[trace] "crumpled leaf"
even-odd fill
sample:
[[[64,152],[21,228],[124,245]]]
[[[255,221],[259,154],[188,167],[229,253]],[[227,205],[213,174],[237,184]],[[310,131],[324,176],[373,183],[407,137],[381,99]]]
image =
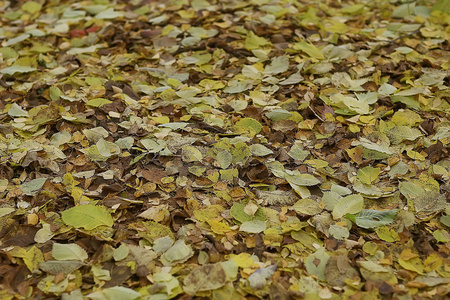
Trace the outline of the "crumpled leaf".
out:
[[[249,276],[248,279],[249,285],[254,289],[261,289],[268,284],[267,283],[267,282],[272,276],[276,270],[277,269],[277,265],[270,265],[270,266],[263,268],[258,269]]]

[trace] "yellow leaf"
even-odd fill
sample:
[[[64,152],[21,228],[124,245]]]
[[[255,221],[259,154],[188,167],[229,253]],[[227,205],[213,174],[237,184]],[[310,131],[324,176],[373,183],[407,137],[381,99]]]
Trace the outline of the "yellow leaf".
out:
[[[383,226],[383,227],[376,228],[375,230],[379,238],[387,242],[392,242],[399,241],[400,239],[398,233],[394,230],[390,230],[387,226]]]
[[[35,245],[28,250],[23,258],[25,264],[31,272],[37,269],[38,269],[38,264],[43,261],[44,261],[44,257],[42,252]]]
[[[425,159],[425,157],[421,154],[417,152],[412,150],[408,150],[407,152],[407,156],[411,158],[412,159],[422,161],[426,160]]]
[[[232,256],[232,259],[239,267],[244,268],[249,268],[253,265],[254,261],[250,254],[248,253],[240,253],[240,254]]]
[[[227,225],[221,222],[214,220],[209,220],[211,221],[207,221],[211,228],[211,229],[214,233],[223,235],[224,233],[232,231],[231,230],[231,228]]]

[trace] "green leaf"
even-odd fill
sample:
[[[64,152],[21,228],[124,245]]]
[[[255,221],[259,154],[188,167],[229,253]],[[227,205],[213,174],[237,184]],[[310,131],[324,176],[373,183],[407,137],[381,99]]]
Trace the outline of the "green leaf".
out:
[[[27,66],[15,65],[5,68],[4,67],[1,71],[0,69],[0,73],[8,75],[12,75],[11,76],[17,73],[27,73],[32,72],[37,70],[38,69],[33,67]]]
[[[364,209],[354,217],[354,221],[357,226],[368,229],[374,228],[391,224],[394,220],[398,210],[396,209],[385,211],[372,210],[368,209]]]
[[[237,132],[239,133],[243,133],[248,132],[249,136],[253,137],[254,136],[260,132],[262,128],[262,125],[256,120],[252,118],[243,118],[238,121],[234,126]]]
[[[190,246],[186,244],[183,240],[177,240],[172,247],[169,248],[161,257],[161,262],[166,266],[172,265],[174,264],[181,263],[189,259],[194,253]]]
[[[433,237],[438,241],[436,242],[445,243],[450,242],[450,233],[445,230],[435,230],[433,233]]]
[[[200,162],[203,158],[203,156],[201,152],[196,148],[192,146],[183,146],[182,149],[182,160],[185,162]]]
[[[244,47],[248,50],[255,50],[259,49],[263,46],[270,45],[272,45],[269,41],[262,37],[260,37],[256,35],[251,31],[250,31],[245,40],[245,45]]]
[[[40,3],[33,1],[28,1],[21,6],[22,11],[27,12],[31,14],[33,14],[38,12],[41,10],[42,6]]]
[[[137,292],[132,289],[120,286],[114,286],[116,287],[107,288],[100,292],[109,300],[134,300],[136,299],[141,298],[142,295],[138,292]],[[100,299],[102,298],[93,297],[91,298],[88,294],[88,298],[95,299]]]
[[[62,212],[62,219],[65,224],[78,228],[83,228],[87,230],[91,230],[100,226],[106,226],[111,227],[113,224],[113,219],[109,212],[104,207],[100,206],[96,206],[92,204],[76,206],[67,210]]]
[[[242,223],[239,229],[239,231],[241,231],[251,233],[260,233],[264,231],[267,227],[266,226],[266,221],[254,220],[252,221],[247,221]]]
[[[51,86],[49,89],[49,94],[50,98],[52,101],[56,101],[59,100],[62,92],[61,91],[57,86]]]
[[[323,54],[315,45],[305,42],[306,41],[303,41],[296,43],[293,48],[296,50],[300,50],[300,51],[304,52],[310,56],[310,57],[318,59],[325,59],[324,55]]]
[[[114,142],[119,148],[124,149],[131,149],[131,148],[134,144],[134,138],[129,136],[128,137],[120,138]]]
[[[400,182],[399,187],[400,192],[406,199],[410,200],[420,195],[425,194],[425,190],[423,188],[416,184],[408,181],[404,181]]]
[[[341,226],[337,225],[330,225],[329,229],[328,230],[329,234],[338,240],[345,240],[349,237],[350,233],[348,228],[346,227]]]
[[[88,255],[86,251],[77,244],[73,243],[74,244],[62,244],[54,243],[52,249],[52,255],[56,260],[63,261],[70,261],[74,260],[79,261],[84,261],[88,259]]]
[[[312,175],[308,174],[297,174],[293,175],[289,174],[286,174],[284,178],[289,182],[301,186],[313,186],[321,183],[321,181]]]
[[[379,173],[380,175],[381,169],[379,168],[374,168],[370,166],[367,166],[363,168],[358,170],[357,174],[357,178],[363,183],[366,184],[370,184],[377,180],[378,178]]]
[[[414,14],[415,4],[415,2],[411,2],[409,3],[403,4],[395,8],[392,14],[392,17],[397,18],[402,18],[410,16]]]
[[[8,115],[9,115],[13,117],[28,117],[29,115],[27,111],[23,109],[18,105],[15,102],[8,111]]]
[[[440,11],[445,12],[448,14],[450,14],[450,0],[439,0],[433,5],[432,10],[433,11]]]
[[[109,100],[104,98],[94,98],[96,99],[92,99],[87,102],[86,105],[93,107],[101,107],[106,104],[112,103],[113,102]]]
[[[292,114],[288,111],[284,109],[276,109],[264,114],[273,121],[278,121],[288,119]]]
[[[109,8],[105,10],[98,13],[95,17],[97,19],[115,19],[123,16],[123,13],[118,11],[114,11],[114,9],[113,8]]]
[[[264,74],[269,75],[282,73],[288,70],[289,66],[289,58],[285,56],[278,56],[274,58],[273,58],[270,64],[271,65],[266,66],[264,70]]]
[[[246,205],[242,203],[234,203],[230,210],[230,215],[236,220],[241,223],[242,223],[253,220],[265,221],[266,219],[264,213],[262,209],[258,209],[254,215],[252,216],[249,215],[244,212],[244,209]]]
[[[23,194],[31,196],[38,192],[46,182],[47,178],[37,178],[22,184],[20,187],[20,190],[21,188]]]
[[[252,81],[244,80],[233,80],[229,82],[229,84],[223,91],[226,93],[234,94],[241,93],[252,88]]]
[[[360,212],[363,208],[364,204],[364,200],[362,196],[360,195],[351,195],[344,197],[340,198],[334,207],[332,213],[334,219],[338,219],[346,215],[347,214],[355,214]]]
[[[121,151],[119,146],[114,143],[107,141],[104,140],[102,136],[99,141],[97,141],[96,145],[98,152],[101,156],[108,157],[120,154]]]
[[[147,149],[149,153],[156,153],[162,151],[166,146],[167,145],[165,141],[163,140],[156,140],[148,138],[147,139],[143,139],[140,141],[143,146]]]
[[[310,153],[309,151],[303,149],[300,145],[294,144],[288,153],[289,156],[296,160],[302,161],[307,158]]]
[[[322,246],[314,253],[310,255],[305,259],[304,263],[307,271],[310,275],[314,275],[318,277],[319,280],[325,280],[325,272],[327,263],[330,258],[330,256],[325,250]]]
[[[232,156],[230,152],[225,150],[221,150],[216,156],[216,158],[217,162],[222,169],[225,169],[229,167],[232,162],[233,157]]]
[[[273,151],[266,147],[260,144],[253,144],[249,146],[249,149],[252,154],[256,156],[265,156],[273,153]]]

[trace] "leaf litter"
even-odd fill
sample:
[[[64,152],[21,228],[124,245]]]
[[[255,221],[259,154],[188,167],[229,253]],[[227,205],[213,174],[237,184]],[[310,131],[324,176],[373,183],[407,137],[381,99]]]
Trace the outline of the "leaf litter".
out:
[[[291,299],[447,298],[450,291],[450,204],[449,36],[450,6],[449,0],[421,1],[218,1],[214,0],[126,1],[91,0],[85,1],[0,1],[0,204],[0,239],[1,299],[83,299],[169,299],[173,298],[238,299]]]

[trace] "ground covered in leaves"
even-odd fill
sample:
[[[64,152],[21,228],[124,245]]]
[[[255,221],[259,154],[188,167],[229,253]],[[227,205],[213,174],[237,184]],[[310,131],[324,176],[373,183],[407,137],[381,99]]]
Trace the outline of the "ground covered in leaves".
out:
[[[248,299],[379,299],[445,298],[450,292],[450,184],[449,55],[450,11],[449,0],[427,1],[250,0],[93,1],[10,1],[0,1],[0,299],[168,299],[173,298]]]

